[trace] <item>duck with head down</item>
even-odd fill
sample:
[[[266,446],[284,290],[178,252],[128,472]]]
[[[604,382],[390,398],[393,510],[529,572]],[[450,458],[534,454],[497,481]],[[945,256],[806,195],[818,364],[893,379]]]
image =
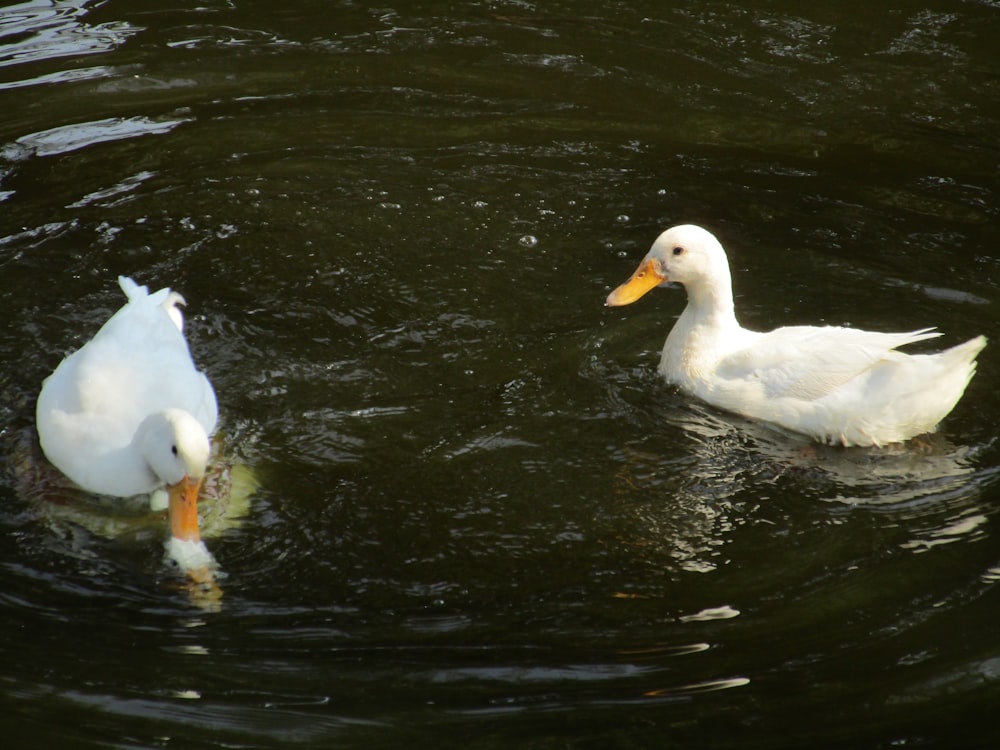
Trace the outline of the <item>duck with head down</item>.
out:
[[[760,333],[743,328],[736,319],[728,257],[715,235],[696,225],[679,225],[661,233],[630,279],[609,294],[607,306],[629,305],[655,287],[675,282],[683,285],[689,300],[663,346],[659,370],[669,382],[710,404],[755,419],[770,422],[825,443],[849,445],[882,445],[898,442],[935,430],[939,422],[955,407],[976,370],[976,358],[987,342],[982,335],[940,353],[910,355],[897,351],[899,347],[941,335],[930,328],[901,333],[880,333],[842,327],[791,326]]]
[[[188,571],[205,568],[212,560],[199,535],[197,500],[210,455],[209,437],[216,425],[218,414],[216,395],[206,376],[195,368],[183,333],[182,296],[165,288],[153,293],[122,276],[118,281],[129,301],[81,348],[65,358],[43,384],[36,407],[36,422],[41,448],[51,463],[82,489],[97,494],[122,497],[168,492],[171,533],[167,554]]]

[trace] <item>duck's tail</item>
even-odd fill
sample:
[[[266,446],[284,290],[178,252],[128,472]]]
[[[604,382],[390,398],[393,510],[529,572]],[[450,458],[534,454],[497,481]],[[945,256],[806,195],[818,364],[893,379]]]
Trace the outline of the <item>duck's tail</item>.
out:
[[[981,335],[937,354],[929,355],[913,355],[924,360],[925,365],[921,368],[925,381],[921,384],[914,383],[914,390],[907,396],[912,399],[911,406],[915,414],[922,414],[925,420],[924,431],[933,431],[941,420],[951,412],[962,397],[977,368],[976,358],[986,345],[986,337]]]
[[[964,343],[946,350],[940,354],[941,361],[945,366],[945,371],[954,373],[961,384],[959,395],[964,391],[977,369],[976,357],[985,348],[987,341],[985,336],[980,335]]]
[[[181,332],[183,332],[183,315],[177,307],[187,305],[184,297],[179,293],[173,291],[169,288],[163,288],[150,295],[147,287],[139,284],[129,277],[119,276],[117,281],[131,304],[148,298],[151,304],[161,306],[167,313],[172,321]]]

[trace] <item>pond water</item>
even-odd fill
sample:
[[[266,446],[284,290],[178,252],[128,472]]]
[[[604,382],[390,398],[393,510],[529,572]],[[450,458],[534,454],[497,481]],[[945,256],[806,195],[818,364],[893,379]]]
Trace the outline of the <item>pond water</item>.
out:
[[[0,725],[10,747],[330,748],[988,747],[1000,742],[994,711],[1000,699],[1000,395],[1000,5],[990,0],[887,4],[759,2],[435,2],[35,0],[0,8],[0,294],[6,319],[0,339],[3,478],[0,482]],[[658,290],[629,308],[605,309],[605,294],[626,278],[662,228],[687,221],[711,227],[731,252],[739,317],[749,328],[828,323],[895,331],[937,325],[945,335],[925,351],[984,334],[991,340],[964,399],[927,444],[878,450],[824,448],[701,405],[661,382],[655,371],[663,338],[685,303],[682,290]],[[221,459],[252,475],[257,488],[207,543],[218,561],[221,598],[206,607],[163,561],[163,517],[117,512],[78,493],[52,491],[32,432],[40,381],[122,303],[118,274],[185,294],[192,352],[219,392]]]

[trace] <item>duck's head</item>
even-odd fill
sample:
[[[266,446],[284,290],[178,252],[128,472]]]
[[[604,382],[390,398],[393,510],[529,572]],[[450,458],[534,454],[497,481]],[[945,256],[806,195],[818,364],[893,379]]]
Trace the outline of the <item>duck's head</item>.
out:
[[[200,423],[188,412],[176,408],[149,415],[140,427],[142,453],[151,470],[166,487],[169,495],[169,512],[172,536],[180,541],[200,541],[198,523],[197,500],[208,462],[210,451],[208,436]]]
[[[608,295],[606,303],[609,307],[631,304],[655,287],[672,283],[679,283],[685,286],[690,296],[703,287],[721,285],[728,289],[731,281],[727,257],[720,243],[712,233],[696,225],[677,225],[661,233],[632,276]]]

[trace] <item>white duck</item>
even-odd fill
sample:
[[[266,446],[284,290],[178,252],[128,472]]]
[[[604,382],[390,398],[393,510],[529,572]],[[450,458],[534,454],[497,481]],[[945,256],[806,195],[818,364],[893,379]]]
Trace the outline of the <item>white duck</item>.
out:
[[[218,414],[216,395],[206,376],[195,368],[183,332],[183,316],[177,306],[185,304],[182,296],[166,287],[153,294],[127,277],[118,277],[119,284],[129,300],[82,348],[65,358],[43,384],[37,403],[36,424],[42,449],[50,462],[84,490],[98,494],[131,497],[168,489],[171,532],[167,553],[185,569],[204,568],[212,559],[199,537],[197,499],[210,454],[209,436],[215,428]]]
[[[751,418],[767,421],[829,444],[876,446],[899,442],[930,431],[953,409],[976,371],[975,358],[987,343],[982,335],[940,353],[908,355],[894,350],[901,346],[941,335],[929,328],[903,333],[882,333],[839,327],[792,326],[761,333],[742,328],[735,316],[728,256],[714,235],[699,226],[683,225],[670,228],[659,236],[631,278],[608,295],[607,306],[630,304],[654,287],[674,282],[684,285],[689,302],[665,341],[659,371],[667,380],[708,403]]]

